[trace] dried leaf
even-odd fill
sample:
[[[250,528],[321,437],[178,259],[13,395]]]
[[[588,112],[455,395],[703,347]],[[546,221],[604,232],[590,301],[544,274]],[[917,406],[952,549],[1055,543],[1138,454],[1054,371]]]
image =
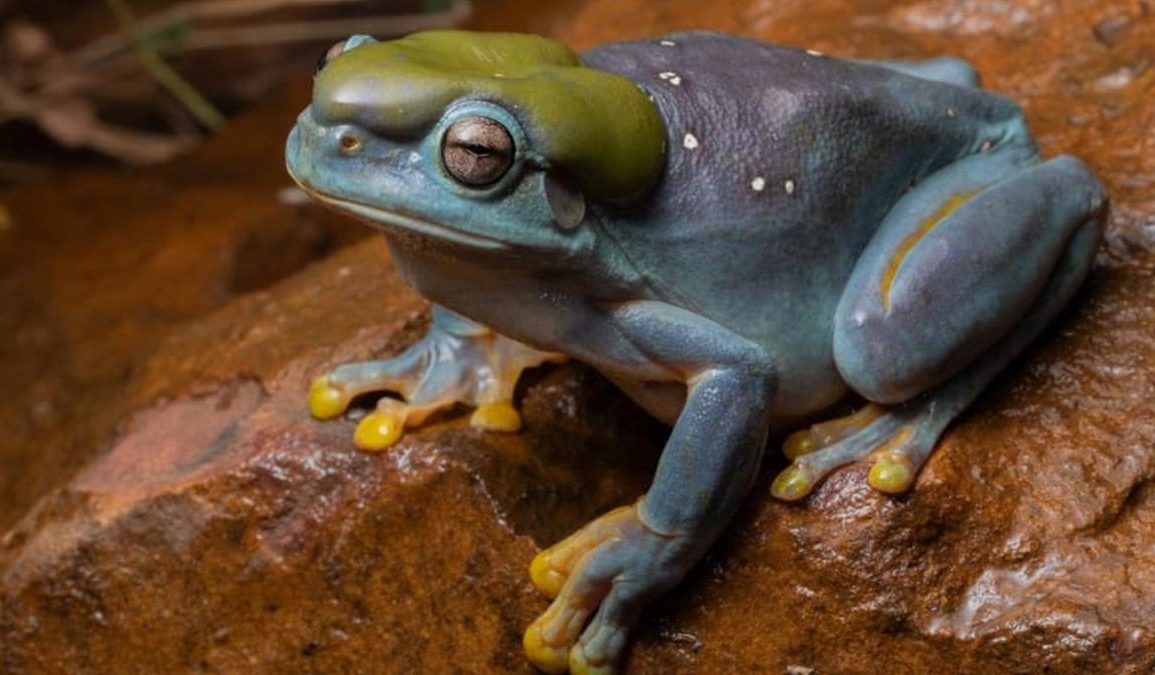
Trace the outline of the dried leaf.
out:
[[[92,137],[97,121],[94,107],[87,101],[76,97],[59,101],[35,111],[32,119],[44,132],[62,145],[69,147],[85,145]]]
[[[190,149],[200,139],[196,137],[174,136],[136,131],[98,121],[87,144],[91,148],[130,164],[141,165],[153,164],[166,161]]]
[[[52,40],[47,31],[35,24],[25,21],[15,20],[5,25],[0,43],[3,47],[3,54],[13,62],[24,64],[31,64],[43,61],[56,53]]]

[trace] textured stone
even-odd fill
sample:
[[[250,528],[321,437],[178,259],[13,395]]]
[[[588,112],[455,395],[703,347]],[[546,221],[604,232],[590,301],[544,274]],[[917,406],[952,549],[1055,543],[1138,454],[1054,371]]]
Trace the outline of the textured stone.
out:
[[[17,392],[0,403],[0,421],[29,418],[37,400],[33,354],[52,376],[78,382],[79,359],[116,353],[117,377],[95,368],[92,393],[59,386],[39,427],[14,424],[0,456],[27,462],[43,449],[50,457],[6,479],[23,496],[5,502],[11,523],[33,498],[54,486],[0,541],[0,669],[7,671],[524,671],[519,632],[545,604],[524,577],[531,555],[599,512],[632,499],[648,481],[665,432],[587,369],[577,366],[539,370],[520,388],[527,430],[518,435],[480,434],[447,415],[378,456],[350,448],[351,420],[319,423],[309,420],[302,396],[309,377],[337,362],[395,351],[424,328],[424,304],[393,276],[379,241],[359,243],[270,286],[263,280],[186,305],[168,298],[201,298],[229,275],[202,234],[163,227],[163,242],[121,264],[152,270],[142,291],[113,293],[81,264],[84,237],[103,237],[78,225],[59,251],[44,243],[35,260],[0,279],[26,307],[90,289],[77,321],[50,302],[39,324],[43,351],[22,346],[4,354],[0,372]],[[1107,182],[1115,204],[1106,244],[1085,290],[1057,325],[952,428],[910,495],[892,499],[867,489],[862,467],[839,472],[797,507],[771,500],[765,478],[784,463],[774,455],[737,521],[687,581],[647,612],[630,659],[634,672],[948,672],[1148,672],[1155,667],[1155,417],[1149,405],[1155,391],[1155,125],[1155,16],[1149,2],[1000,2],[992,0],[718,2],[593,0],[545,23],[576,46],[691,27],[719,28],[843,55],[908,58],[950,52],[975,61],[989,86],[1022,102],[1046,152],[1082,155]],[[188,311],[148,329],[121,329],[132,350],[120,353],[98,319],[119,311],[146,318],[145,301]],[[244,191],[246,167],[223,140],[185,165],[209,182],[225,178]],[[203,207],[203,197],[157,197],[142,188],[139,199],[162,199],[151,217],[175,222]],[[289,115],[271,108],[238,127],[260,137],[280,136]],[[221,233],[257,231],[253,215],[201,223]],[[1092,28],[1108,20],[1127,23],[1106,45]],[[0,231],[0,256],[19,250]],[[108,448],[70,481],[70,470]],[[253,200],[235,197],[238,215]]]

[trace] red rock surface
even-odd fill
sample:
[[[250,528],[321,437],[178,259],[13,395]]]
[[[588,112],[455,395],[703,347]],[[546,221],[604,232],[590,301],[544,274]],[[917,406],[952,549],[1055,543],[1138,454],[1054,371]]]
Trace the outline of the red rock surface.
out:
[[[310,376],[337,362],[393,351],[422,330],[424,305],[393,277],[379,241],[358,244],[271,285],[313,254],[302,232],[341,242],[333,220],[277,203],[280,137],[300,102],[299,89],[236,125],[198,156],[151,177],[82,176],[57,192],[0,194],[15,226],[0,233],[0,298],[0,328],[15,339],[0,345],[0,376],[9,395],[0,400],[0,526],[15,523],[0,541],[0,669],[6,672],[245,671],[523,672],[519,632],[544,606],[523,573],[536,547],[549,544],[601,510],[627,501],[645,487],[664,433],[594,374],[578,366],[542,370],[521,388],[527,429],[517,436],[481,435],[449,415],[378,456],[355,453],[348,443],[353,421],[314,423],[304,410],[303,391]],[[762,480],[733,527],[686,583],[647,613],[629,663],[633,672],[783,672],[790,665],[830,672],[1148,672],[1155,667],[1155,416],[1148,405],[1155,387],[1155,9],[1147,2],[949,0],[722,2],[593,0],[538,20],[577,46],[689,27],[712,27],[854,56],[911,57],[951,52],[975,61],[989,86],[1021,100],[1048,153],[1071,152],[1085,157],[1107,182],[1115,202],[1108,240],[1086,290],[1057,326],[955,426],[909,496],[889,499],[866,489],[861,468],[838,473],[800,507],[774,502]],[[480,18],[488,28],[519,10],[500,5]]]

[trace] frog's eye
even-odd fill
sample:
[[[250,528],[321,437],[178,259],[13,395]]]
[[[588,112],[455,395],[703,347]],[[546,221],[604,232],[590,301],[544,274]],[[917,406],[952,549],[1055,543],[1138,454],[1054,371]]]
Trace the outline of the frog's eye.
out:
[[[456,121],[448,129],[443,138],[441,150],[442,161],[446,169],[454,179],[467,186],[480,187],[494,183],[506,173],[512,164],[514,153],[514,143],[509,131],[497,121],[485,117],[471,116]]]

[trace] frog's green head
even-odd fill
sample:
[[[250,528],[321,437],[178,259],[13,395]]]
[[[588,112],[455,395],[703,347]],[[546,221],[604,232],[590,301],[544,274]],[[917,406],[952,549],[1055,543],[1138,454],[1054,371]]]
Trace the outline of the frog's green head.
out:
[[[658,113],[646,94],[626,78],[585,67],[571,50],[556,41],[529,35],[437,31],[420,33],[388,43],[357,35],[333,47],[323,59],[315,83],[312,105],[302,113],[287,142],[287,165],[294,179],[319,199],[390,230],[476,248],[574,251],[588,245],[593,235],[583,226],[589,201],[609,207],[627,205],[645,195],[662,171],[664,134]]]

